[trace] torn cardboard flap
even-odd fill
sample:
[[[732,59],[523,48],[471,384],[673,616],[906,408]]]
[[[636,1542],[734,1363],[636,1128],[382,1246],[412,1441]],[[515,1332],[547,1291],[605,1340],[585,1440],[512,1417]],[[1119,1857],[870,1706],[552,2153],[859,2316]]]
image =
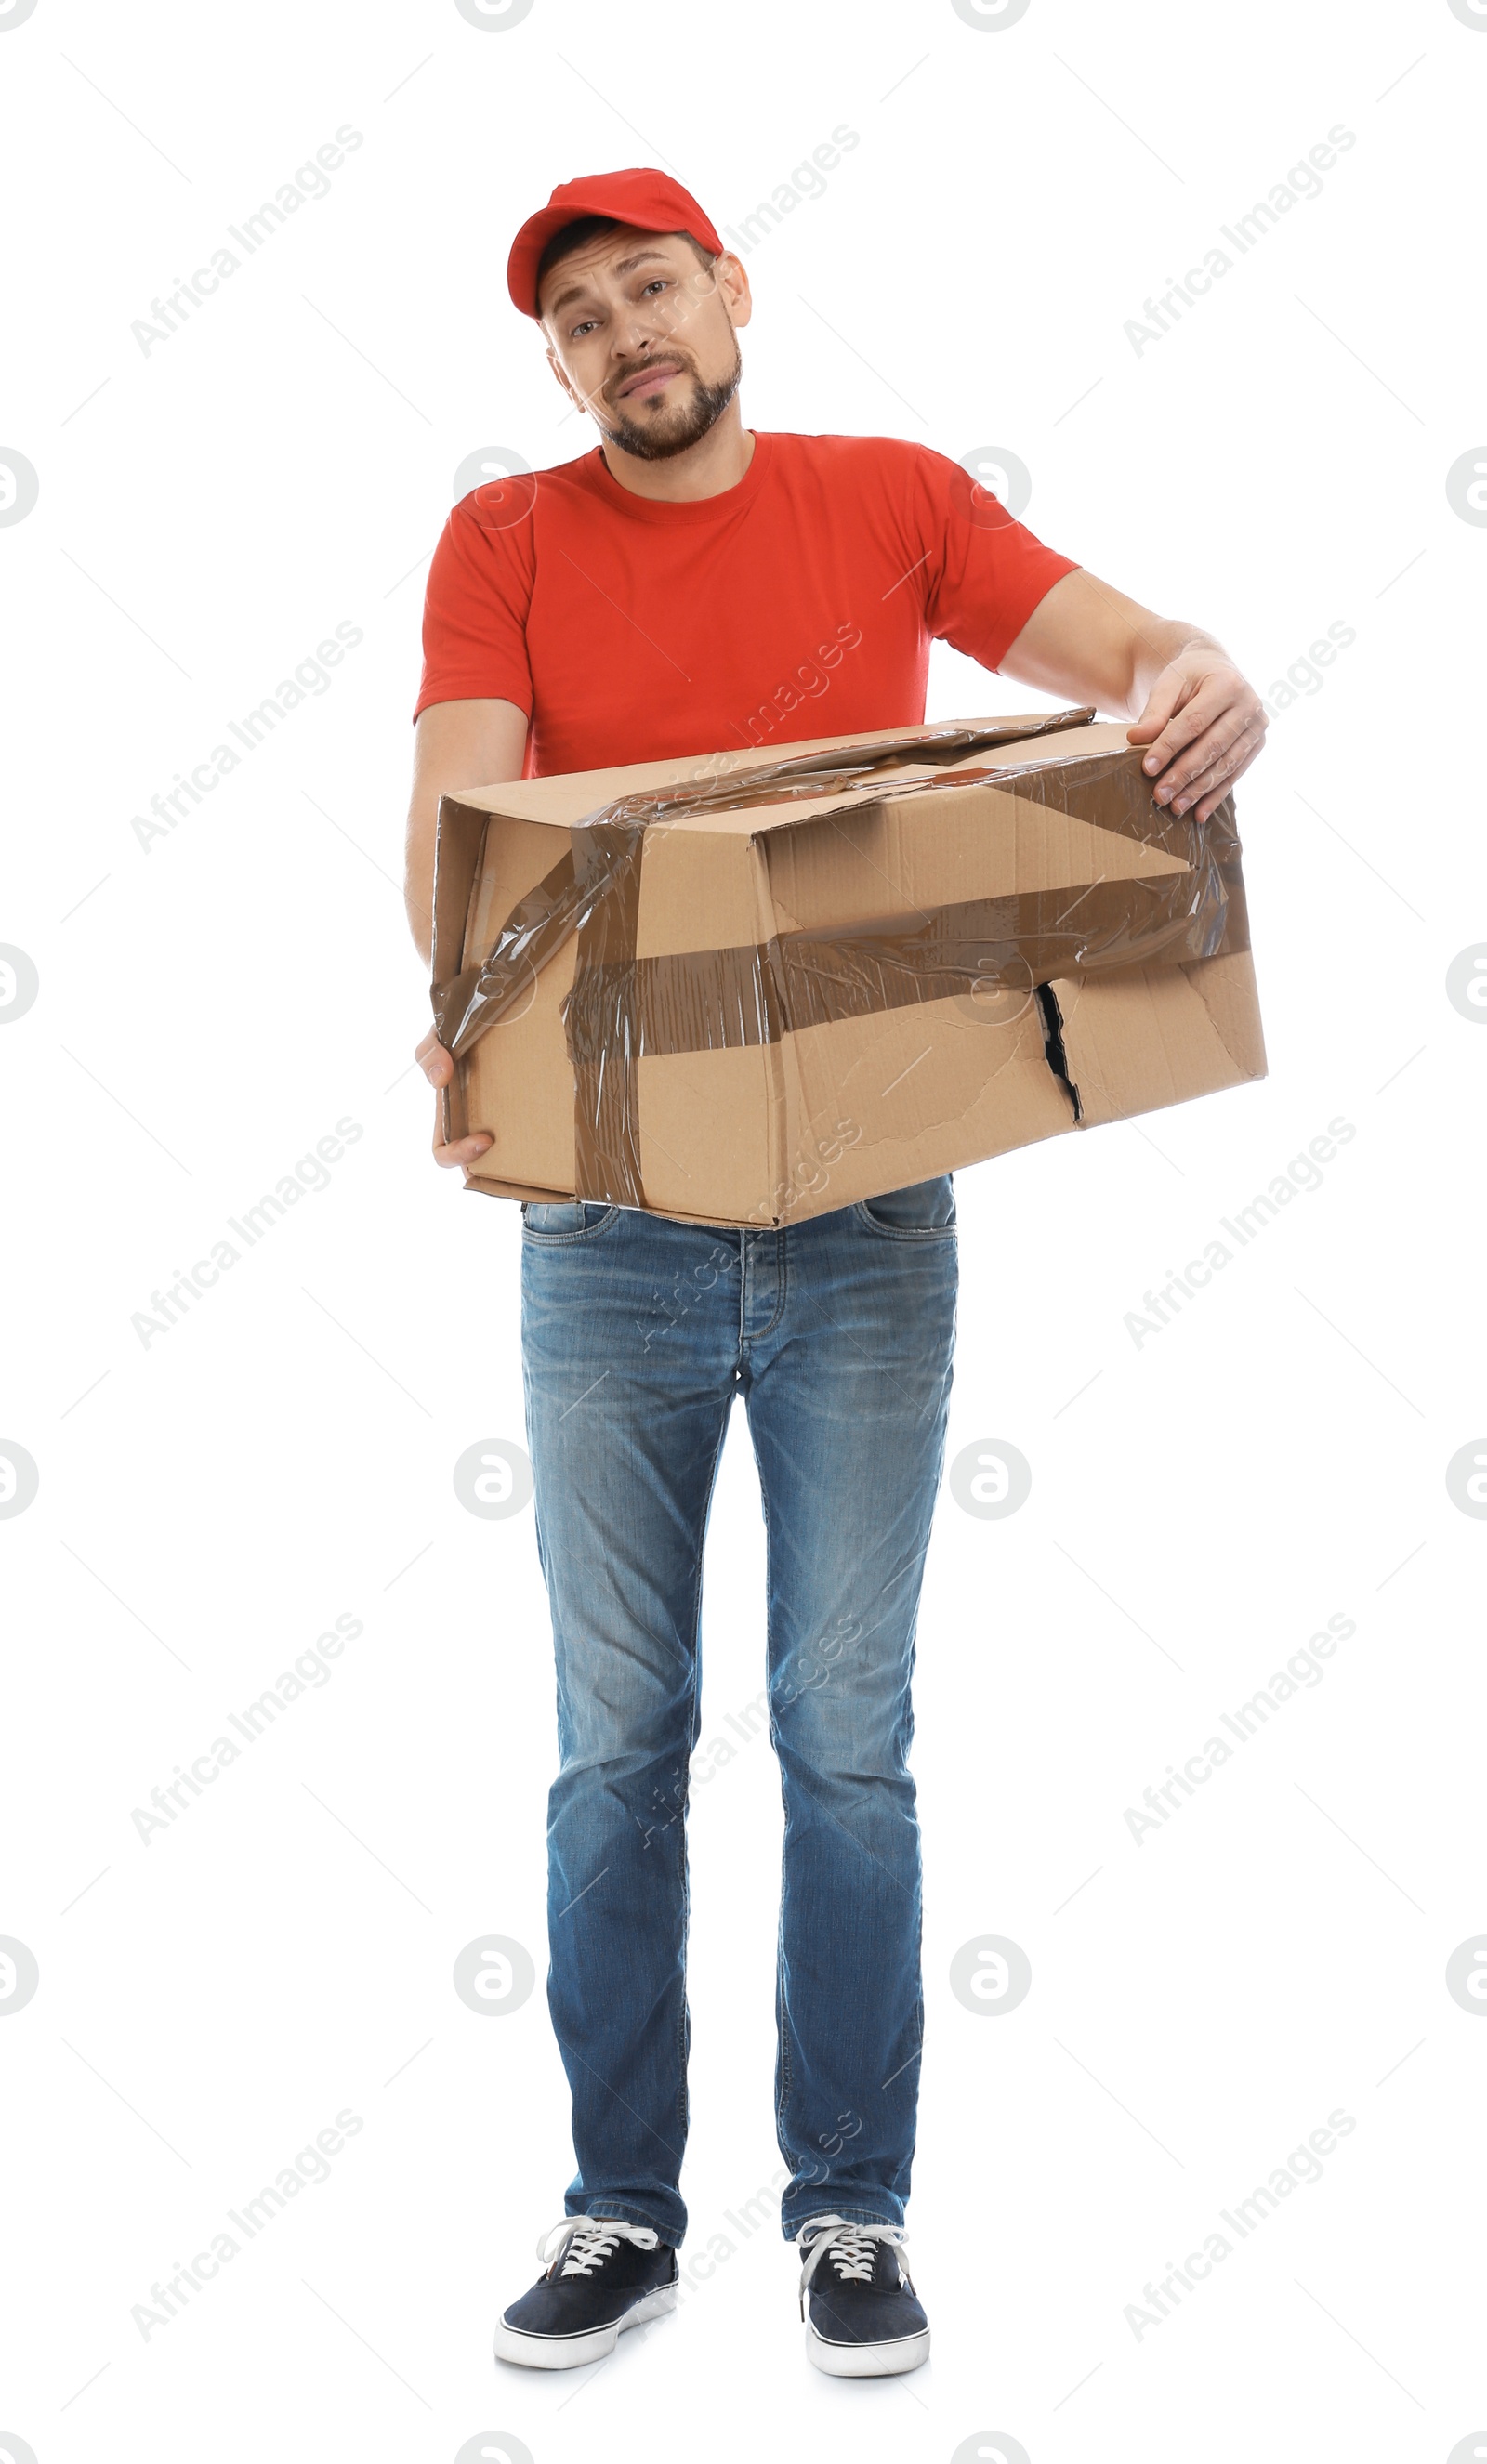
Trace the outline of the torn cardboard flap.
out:
[[[1232,803],[1201,828],[1156,806],[1124,727],[1075,711],[814,741],[781,758],[730,756],[514,782],[441,800],[436,855],[433,996],[436,1029],[457,1058],[446,1134],[489,1129],[495,1142],[467,1181],[493,1195],[588,1198],[706,1222],[778,1223],[813,1215],[1071,1128],[1126,1116],[1264,1073]]]

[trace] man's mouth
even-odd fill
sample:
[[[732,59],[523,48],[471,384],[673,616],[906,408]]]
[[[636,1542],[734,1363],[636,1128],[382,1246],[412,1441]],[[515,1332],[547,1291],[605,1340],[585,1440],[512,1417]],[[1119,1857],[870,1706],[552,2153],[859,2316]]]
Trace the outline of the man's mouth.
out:
[[[618,398],[646,398],[657,392],[676,376],[682,372],[679,363],[673,362],[658,362],[637,371],[624,381],[618,390]]]

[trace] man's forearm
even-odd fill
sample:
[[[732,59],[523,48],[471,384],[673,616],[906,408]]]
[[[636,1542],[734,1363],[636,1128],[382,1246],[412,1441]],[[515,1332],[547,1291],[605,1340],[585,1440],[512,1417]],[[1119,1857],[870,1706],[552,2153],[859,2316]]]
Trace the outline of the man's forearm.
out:
[[[435,820],[413,803],[410,810],[407,837],[404,893],[405,909],[410,930],[426,967],[432,963],[433,870],[432,862]]]
[[[1160,616],[1082,568],[1064,577],[1047,593],[1002,661],[1002,672],[1039,689],[1094,704],[1104,715],[1138,717],[1159,674],[1191,645],[1223,656],[1213,637],[1195,625]]]
[[[412,938],[427,965],[432,957],[433,903],[438,803],[442,795],[522,776],[528,725],[526,714],[507,700],[469,700],[433,704],[420,715],[415,731],[414,768],[407,829],[405,866],[405,907]]]

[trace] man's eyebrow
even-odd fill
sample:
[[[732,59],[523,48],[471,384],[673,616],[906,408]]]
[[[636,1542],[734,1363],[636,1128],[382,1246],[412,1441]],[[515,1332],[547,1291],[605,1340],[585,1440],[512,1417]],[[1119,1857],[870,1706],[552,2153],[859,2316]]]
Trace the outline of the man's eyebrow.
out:
[[[646,247],[615,264],[609,270],[616,275],[623,275],[634,270],[647,261],[654,260],[664,263],[668,261],[660,250]],[[571,281],[550,300],[547,315],[554,316],[570,301],[583,296],[584,280],[580,277]]]

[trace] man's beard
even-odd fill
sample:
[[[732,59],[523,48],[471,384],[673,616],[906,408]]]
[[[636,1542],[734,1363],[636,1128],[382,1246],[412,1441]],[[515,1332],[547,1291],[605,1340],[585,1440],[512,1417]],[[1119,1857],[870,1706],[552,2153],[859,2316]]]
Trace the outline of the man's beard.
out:
[[[659,461],[684,453],[708,433],[737,393],[742,375],[742,356],[736,341],[734,365],[725,380],[708,385],[693,370],[691,401],[686,407],[655,413],[655,425],[642,425],[627,416],[622,407],[618,410],[603,405],[613,424],[607,424],[597,396],[588,405],[605,440],[637,458]]]

